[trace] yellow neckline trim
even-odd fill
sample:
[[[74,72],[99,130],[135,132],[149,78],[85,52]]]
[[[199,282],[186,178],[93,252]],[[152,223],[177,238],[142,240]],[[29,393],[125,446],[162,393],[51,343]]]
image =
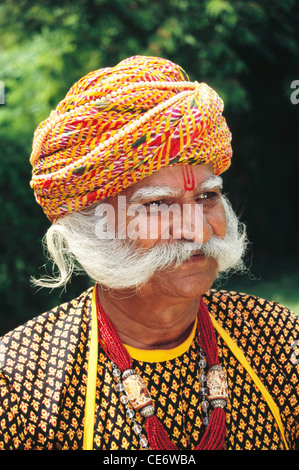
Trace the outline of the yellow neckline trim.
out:
[[[286,450],[289,450],[289,447],[285,437],[283,424],[281,420],[279,408],[274,401],[272,397],[247,360],[245,356],[241,350],[236,343],[222,327],[210,313],[210,317],[213,325],[237,359],[242,365],[251,377],[258,388],[262,394],[269,407],[276,422],[280,431],[282,439],[284,443]]]
[[[162,362],[176,358],[183,354],[188,350],[191,345],[194,338],[197,325],[197,318],[193,326],[192,330],[187,339],[182,343],[176,347],[171,349],[165,349],[147,350],[135,348],[124,344],[124,346],[127,350],[131,357],[136,360],[149,363]]]
[[[96,387],[98,356],[98,336],[97,317],[95,297],[95,285],[92,298],[92,314],[91,323],[90,346],[88,364],[85,409],[83,444],[83,450],[93,450],[93,444],[96,397]],[[282,436],[283,441],[286,449],[289,450],[289,448],[284,434],[284,430],[278,407],[265,387],[257,375],[253,370],[242,352],[233,339],[229,335],[217,322],[210,313],[210,317],[214,327],[226,343],[238,360],[250,375],[257,386],[263,395],[275,419]],[[190,346],[193,339],[196,326],[195,322],[193,329],[186,341],[176,348],[169,350],[161,350],[157,353],[166,352],[178,352],[178,348],[185,353],[187,344]],[[150,351],[151,353],[157,351]],[[137,351],[141,351],[134,348]]]
[[[83,445],[83,450],[93,450],[94,422],[95,418],[96,396],[96,382],[97,376],[98,354],[98,327],[96,307],[96,300],[95,296],[97,287],[95,286],[93,290],[92,300],[91,317],[91,321],[90,344],[88,361],[87,382],[86,389],[85,412],[84,426]]]

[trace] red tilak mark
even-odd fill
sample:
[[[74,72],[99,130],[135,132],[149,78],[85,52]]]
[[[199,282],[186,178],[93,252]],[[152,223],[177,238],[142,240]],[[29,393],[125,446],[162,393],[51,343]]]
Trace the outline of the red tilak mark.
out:
[[[182,170],[184,181],[184,186],[185,190],[190,191],[191,191],[194,189],[195,185],[194,175],[193,174],[192,167],[189,167],[184,165],[182,166]]]

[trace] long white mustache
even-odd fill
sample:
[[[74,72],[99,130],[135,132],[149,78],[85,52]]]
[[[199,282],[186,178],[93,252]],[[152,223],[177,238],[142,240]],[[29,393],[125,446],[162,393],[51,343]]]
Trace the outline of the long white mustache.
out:
[[[227,232],[224,240],[213,235],[205,244],[200,244],[189,241],[181,240],[172,241],[168,243],[158,244],[147,251],[141,249],[136,246],[136,242],[119,240],[115,239],[106,241],[105,249],[97,259],[94,271],[90,271],[90,276],[96,281],[109,288],[118,289],[125,289],[139,287],[150,280],[153,276],[159,272],[167,270],[174,270],[184,262],[190,259],[193,254],[198,251],[202,254],[213,258],[217,261],[218,267],[218,274],[233,270],[241,270],[243,266],[241,259],[244,253],[245,245],[245,234],[240,235],[240,227],[239,222],[228,201],[223,197],[223,202],[225,210],[227,222]]]
[[[46,277],[39,280],[34,280],[35,285],[52,288],[65,285],[75,271],[85,271],[90,278],[104,287],[112,289],[130,289],[140,287],[159,271],[175,269],[198,251],[206,256],[214,257],[218,264],[218,274],[234,271],[241,271],[245,269],[242,259],[247,245],[245,226],[239,223],[238,219],[226,198],[222,197],[227,223],[227,232],[224,239],[213,236],[205,244],[198,244],[190,241],[178,240],[157,245],[147,251],[137,248],[135,242],[125,240],[111,239],[99,239],[95,233],[95,225],[99,222],[94,212],[70,214],[51,226],[46,235],[46,243],[52,261],[58,266],[59,275],[53,278]]]

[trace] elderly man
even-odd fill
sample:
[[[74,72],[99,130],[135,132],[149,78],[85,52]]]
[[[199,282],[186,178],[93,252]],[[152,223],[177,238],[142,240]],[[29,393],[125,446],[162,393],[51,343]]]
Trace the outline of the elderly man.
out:
[[[242,260],[246,247],[246,232],[222,192],[221,174],[229,167],[231,158],[231,135],[224,118],[222,100],[207,84],[192,83],[179,66],[164,59],[138,56],[124,60],[116,66],[92,72],[75,84],[46,121],[42,122],[35,133],[31,163],[33,168],[32,185],[37,200],[52,223],[46,235],[47,248],[58,269],[57,276],[34,281],[37,285],[51,287],[65,286],[75,271],[83,269],[96,284],[76,299],[38,317],[4,336],[1,341],[0,449],[200,450],[227,449],[295,449],[298,442],[298,362],[299,322],[293,314],[280,305],[248,295],[210,289],[217,276],[232,270],[245,269]]]

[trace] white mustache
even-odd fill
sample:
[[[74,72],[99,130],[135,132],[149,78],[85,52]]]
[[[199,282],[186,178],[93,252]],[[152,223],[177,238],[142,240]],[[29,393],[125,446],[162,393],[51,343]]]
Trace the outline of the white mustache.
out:
[[[156,256],[163,260],[163,264],[170,264],[174,263],[179,264],[189,259],[194,255],[199,254],[211,257],[217,260],[227,245],[227,241],[216,236],[212,236],[207,242],[200,244],[195,242],[185,241],[178,241],[170,243],[171,244],[157,245],[150,249],[148,253],[142,254],[145,258],[148,255],[152,257]]]
[[[78,212],[70,213],[48,229],[46,241],[51,260],[59,267],[59,276],[51,278],[46,276],[39,280],[34,280],[35,286],[50,287],[59,287],[67,283],[73,272],[84,270],[90,278],[108,288],[116,289],[133,288],[138,288],[147,281],[158,271],[166,269],[173,270],[199,252],[205,256],[214,258],[218,265],[218,274],[223,274],[234,271],[242,272],[245,268],[242,258],[245,252],[247,244],[246,230],[244,224],[240,224],[228,201],[223,198],[227,224],[227,232],[223,240],[214,235],[206,242],[201,244],[187,240],[160,241],[157,245],[150,249],[141,249],[136,246],[136,240],[100,239],[96,236],[95,229],[98,219],[94,211],[83,213]],[[78,269],[75,260],[79,263]]]

